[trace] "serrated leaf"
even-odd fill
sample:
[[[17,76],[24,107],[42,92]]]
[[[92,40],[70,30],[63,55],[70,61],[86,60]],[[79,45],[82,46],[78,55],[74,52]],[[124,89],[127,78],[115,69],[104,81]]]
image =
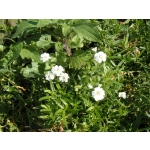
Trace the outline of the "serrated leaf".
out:
[[[22,21],[17,27],[15,34],[11,37],[14,38],[21,36],[22,33],[31,30],[29,31],[34,30],[37,28],[37,23],[39,22],[35,21]]]
[[[92,24],[80,24],[73,26],[73,30],[79,34],[80,35],[81,35],[86,39],[90,41],[97,42],[99,42],[101,40],[100,36],[99,31],[96,27],[91,25]]]
[[[19,57],[19,54],[23,46],[23,43],[22,42],[14,45],[11,45],[9,52],[8,52],[2,60],[3,62],[4,60],[3,65],[5,67],[6,67],[12,63],[13,61]]]
[[[27,46],[20,51],[20,55],[22,58],[22,59],[26,58],[34,60],[39,63],[43,63],[42,62],[40,59],[40,53],[34,46],[28,45],[30,46]]]
[[[76,68],[80,68],[82,66],[86,64],[90,57],[89,57],[85,51],[81,50],[77,50],[73,55],[73,56],[69,58],[69,61],[70,67]]]

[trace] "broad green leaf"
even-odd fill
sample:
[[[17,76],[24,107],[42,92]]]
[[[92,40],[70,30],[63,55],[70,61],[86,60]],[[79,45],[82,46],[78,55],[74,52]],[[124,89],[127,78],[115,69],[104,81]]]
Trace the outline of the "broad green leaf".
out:
[[[69,57],[69,59],[70,67],[75,68],[79,68],[87,63],[90,58],[87,54],[87,52],[82,50],[78,50],[71,56],[73,57]]]
[[[79,34],[80,35],[81,35],[86,39],[90,41],[97,42],[99,42],[101,40],[100,36],[100,32],[99,31],[96,27],[91,25],[92,24],[77,24],[79,25],[74,25],[73,28],[73,30]]]
[[[14,45],[11,45],[9,52],[8,52],[2,60],[4,61],[3,66],[6,67],[9,65],[15,60],[19,57],[19,54],[23,46],[23,43],[22,42]]]
[[[26,69],[25,67],[22,72],[23,76],[27,77],[28,78],[34,77],[32,78],[34,78],[42,76],[41,75],[39,72],[38,66],[39,68],[39,66],[37,62],[32,62],[32,64],[27,66],[26,65]]]
[[[74,36],[71,40],[70,44],[71,48],[79,48],[77,47],[82,48],[83,46],[83,38],[79,37],[81,36],[75,35],[77,36]]]
[[[52,43],[51,38],[51,36],[47,34],[43,35],[42,35],[40,39],[38,39],[40,40],[36,42],[36,44],[38,48],[42,48],[46,50],[50,48],[51,45],[50,44]]]
[[[65,23],[66,24],[63,24],[62,28],[62,32],[65,37],[68,33],[70,29],[70,26]]]
[[[34,60],[39,63],[43,63],[42,62],[40,59],[40,53],[34,46],[28,45],[30,46],[27,46],[20,51],[20,57],[21,55],[22,59],[27,58]]]
[[[42,19],[41,21],[40,19],[37,25],[38,28],[41,28],[46,26],[50,24],[50,20],[48,20]]]
[[[14,38],[21,36],[22,33],[28,31],[35,30],[37,27],[37,23],[39,22],[35,21],[23,21],[19,24],[18,24],[15,34],[11,37]]]
[[[7,69],[2,69],[4,68],[1,69],[0,67],[0,73],[2,73],[11,72]]]

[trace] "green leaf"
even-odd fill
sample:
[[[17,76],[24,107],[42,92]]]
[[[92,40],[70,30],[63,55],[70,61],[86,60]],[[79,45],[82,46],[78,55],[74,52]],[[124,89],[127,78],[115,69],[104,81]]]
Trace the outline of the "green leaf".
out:
[[[56,44],[55,42],[55,49],[57,52],[62,51],[64,47],[62,43],[61,42],[57,42]]]
[[[77,68],[78,68],[86,64],[90,58],[85,51],[81,50],[77,50],[77,52],[76,50],[72,57],[69,58],[70,67]]]
[[[63,122],[66,128],[68,129],[68,125],[66,120],[65,111],[65,109],[62,114]]]
[[[35,21],[22,21],[17,27],[15,34],[11,37],[14,38],[21,36],[22,33],[28,31],[28,32],[36,29],[37,27],[37,23],[39,22]]]
[[[123,84],[117,81],[113,80],[111,82],[119,86],[123,86]]]
[[[48,20],[42,19],[41,21],[40,19],[37,25],[38,28],[41,28],[46,26],[50,24],[50,20]]]
[[[26,69],[25,67],[22,72],[23,76],[27,77],[28,78],[34,77],[32,78],[34,78],[42,76],[41,75],[39,72],[38,66],[39,68],[39,66],[37,62],[32,62],[32,64],[27,66],[26,65]]]
[[[38,48],[42,48],[46,50],[50,48],[51,45],[50,44],[52,43],[51,38],[51,36],[47,34],[43,35],[42,35],[40,39],[38,39],[40,40],[36,42],[36,44]]]
[[[11,72],[7,69],[1,69],[0,67],[0,73],[2,73]]]
[[[50,80],[50,86],[52,91],[54,92],[55,90],[55,88],[52,80]]]
[[[79,48],[77,47],[82,48],[83,46],[83,38],[79,37],[79,35],[74,36],[71,40],[71,43],[70,44],[71,48]]]
[[[11,45],[9,52],[8,52],[2,60],[3,62],[3,66],[6,67],[9,65],[15,60],[19,57],[19,54],[23,46],[23,43],[22,42],[14,45]]]
[[[28,45],[30,46],[27,46],[20,51],[20,55],[22,58],[22,59],[26,58],[34,60],[39,63],[43,63],[42,62],[40,59],[40,53],[34,46]]]
[[[66,61],[67,59],[65,53],[60,51],[58,54],[57,59],[57,64],[62,66],[65,67],[67,66]]]
[[[123,112],[121,107],[120,106],[118,110],[119,114],[120,115],[122,116]]]
[[[4,48],[4,46],[2,45],[0,45],[0,52],[3,52]]]
[[[62,32],[65,37],[68,33],[70,29],[70,25],[69,27],[66,23],[62,26]]]
[[[50,96],[43,96],[45,97],[41,97],[39,100],[39,101],[48,100],[50,99]]]
[[[79,34],[80,35],[81,35],[86,39],[90,41],[97,42],[99,42],[101,40],[99,30],[94,26],[90,24],[80,24],[73,26],[73,30]]]

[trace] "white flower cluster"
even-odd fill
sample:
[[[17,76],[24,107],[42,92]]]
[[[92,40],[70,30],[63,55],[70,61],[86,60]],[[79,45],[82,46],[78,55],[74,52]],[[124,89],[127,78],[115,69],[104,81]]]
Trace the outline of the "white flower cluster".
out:
[[[119,97],[121,97],[125,99],[126,97],[126,93],[124,92],[119,92]]]
[[[102,51],[98,52],[97,51],[97,47],[91,49],[93,50],[91,51],[95,52],[94,58],[96,62],[97,61],[99,63],[105,62],[106,60],[106,54],[103,52]]]
[[[45,76],[46,80],[51,81],[49,80],[53,80],[56,78],[54,77],[59,77],[59,81],[64,82],[68,82],[69,77],[67,73],[64,73],[64,68],[61,66],[56,65],[52,67],[51,71],[48,71],[46,75]],[[99,84],[97,87],[96,86],[92,92],[92,97],[96,100],[94,101],[98,101],[104,99],[105,95],[105,92],[102,87],[102,84]],[[95,52],[94,59],[99,63],[105,62],[106,60],[106,55],[105,53],[101,51],[97,53],[97,47],[96,47],[91,50],[94,52]],[[45,53],[41,54],[41,55],[40,59],[44,62],[49,61],[47,60],[51,59],[50,55],[48,53]],[[119,95],[117,95],[121,98],[125,98],[124,99],[126,98],[126,93],[124,92],[119,92]],[[93,89],[93,86],[90,84],[87,85],[89,89]],[[78,91],[77,87],[76,90],[77,91]]]
[[[97,53],[94,55],[95,62],[96,61],[99,63],[105,62],[106,60],[106,54],[104,52],[101,51]]]
[[[63,72],[64,70],[65,69],[61,66],[55,65],[57,66],[52,67],[51,71],[48,71],[46,75],[45,74],[46,80],[51,81],[49,80],[54,80],[55,76],[59,77],[59,80],[62,82],[68,82],[69,77],[68,74]]]
[[[94,90],[92,92],[92,96],[96,101],[104,99],[105,95],[105,91],[104,91],[102,87],[101,89],[102,84],[99,84],[98,87],[94,88]],[[88,83],[88,85],[87,85],[89,89],[93,89],[93,86],[92,85]]]
[[[104,99],[105,95],[105,90],[104,92],[103,88],[99,87],[94,88],[94,91],[92,91],[92,97],[97,101]]]
[[[41,54],[40,60],[42,60],[44,62],[49,61],[47,60],[51,59],[50,55],[48,53],[45,53]]]

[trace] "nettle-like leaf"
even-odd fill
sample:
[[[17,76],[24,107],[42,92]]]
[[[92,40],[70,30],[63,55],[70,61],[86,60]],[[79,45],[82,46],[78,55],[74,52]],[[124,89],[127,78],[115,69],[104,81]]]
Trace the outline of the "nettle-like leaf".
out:
[[[21,49],[20,54],[20,56],[23,58],[21,59],[28,58],[34,60],[39,63],[43,62],[40,60],[40,52],[33,46],[29,45],[29,46],[24,47],[26,48]]]
[[[9,52],[8,52],[2,60],[3,62],[3,66],[6,67],[9,65],[15,60],[19,57],[19,54],[23,46],[23,43],[22,42],[14,45],[11,45]]]
[[[90,56],[86,54],[88,53],[82,50],[77,50],[73,55],[73,56],[69,58],[69,64],[71,68],[76,68],[76,69],[81,67],[82,66],[83,66],[87,63],[90,58]]]
[[[40,39],[38,39],[40,40],[36,42],[38,48],[42,48],[46,50],[50,48],[51,45],[50,44],[52,43],[51,38],[51,36],[47,34],[43,35],[42,35]]]
[[[75,25],[71,28],[80,35],[81,35],[86,39],[90,41],[97,42],[99,42],[101,40],[100,35],[100,33],[98,29],[94,26],[90,24],[79,24]]]
[[[37,25],[38,21],[22,21],[17,27],[15,34],[11,37],[13,38],[20,37],[22,33],[23,33],[35,30],[36,28],[37,30]]]
[[[22,72],[23,76],[29,78],[34,77],[32,78],[40,77],[41,76],[39,70],[39,66],[37,62],[31,62],[33,63],[27,66],[26,65],[26,69],[25,67]]]

